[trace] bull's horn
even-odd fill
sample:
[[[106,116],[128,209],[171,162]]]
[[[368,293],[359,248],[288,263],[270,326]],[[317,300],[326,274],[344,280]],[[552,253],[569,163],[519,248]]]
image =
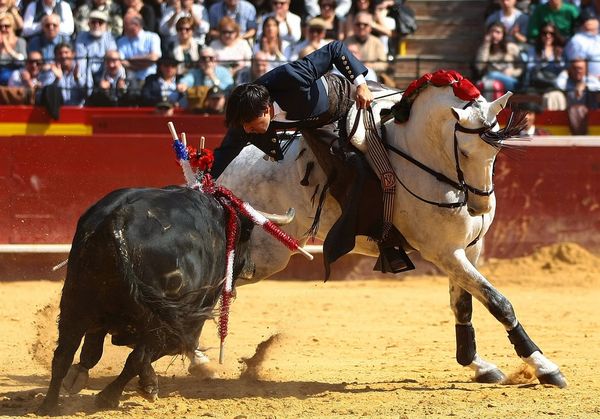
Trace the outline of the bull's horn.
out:
[[[295,216],[295,208],[289,208],[285,214],[273,214],[267,213],[260,211],[259,212],[270,221],[278,225],[285,225],[290,224],[293,220]]]
[[[489,115],[490,117],[494,117],[499,113],[505,108],[509,98],[513,95],[513,93],[509,91],[499,98],[490,104],[489,109]]]

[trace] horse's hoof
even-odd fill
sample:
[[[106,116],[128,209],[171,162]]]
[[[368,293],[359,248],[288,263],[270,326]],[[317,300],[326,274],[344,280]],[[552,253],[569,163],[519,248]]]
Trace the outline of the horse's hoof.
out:
[[[567,387],[567,381],[564,375],[558,369],[557,371],[539,376],[538,379],[541,384],[547,384],[555,386],[561,388]]]
[[[116,409],[119,405],[119,397],[112,397],[104,392],[104,390],[96,395],[95,403],[98,408],[103,409]]]
[[[145,399],[150,402],[155,402],[158,398],[158,389],[157,387],[152,385],[147,385],[149,386],[141,387],[143,386],[138,387],[138,393]]]
[[[70,394],[76,394],[86,387],[89,379],[89,370],[79,364],[73,364],[70,368],[62,383],[63,388]]]
[[[500,383],[504,382],[506,379],[505,375],[500,369],[496,368],[487,372],[475,377],[475,381],[478,383],[485,383],[489,384]]]

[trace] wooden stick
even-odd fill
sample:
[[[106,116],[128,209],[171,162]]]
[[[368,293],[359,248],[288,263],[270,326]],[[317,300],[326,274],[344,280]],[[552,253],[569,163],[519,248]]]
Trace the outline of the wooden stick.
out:
[[[173,140],[174,141],[178,139],[177,133],[174,126],[173,122],[169,121],[167,124],[169,130],[172,136]]]
[[[186,133],[184,132],[181,134],[182,138],[182,142],[185,147],[187,147],[187,142]]]
[[[202,151],[200,150],[204,149],[205,145],[205,138],[206,137],[202,136],[200,138],[200,147],[199,151]]]
[[[300,247],[297,248],[298,252],[300,253],[304,256],[309,260],[313,260],[314,258],[314,256],[304,249]]]

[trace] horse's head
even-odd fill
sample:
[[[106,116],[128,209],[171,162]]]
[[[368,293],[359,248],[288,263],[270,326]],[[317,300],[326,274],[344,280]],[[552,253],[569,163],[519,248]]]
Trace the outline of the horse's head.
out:
[[[479,215],[487,213],[492,209],[493,181],[493,169],[496,156],[500,148],[504,137],[498,134],[499,128],[496,117],[505,106],[512,93],[508,93],[489,104],[482,96],[462,107],[452,107],[451,111],[456,121],[454,126],[453,143],[453,151],[458,180],[466,188],[468,212],[472,215]]]

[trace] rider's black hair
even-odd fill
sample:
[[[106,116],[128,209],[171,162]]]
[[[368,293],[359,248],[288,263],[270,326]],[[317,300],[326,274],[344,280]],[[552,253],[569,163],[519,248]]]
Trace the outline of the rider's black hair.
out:
[[[243,123],[249,122],[263,114],[269,108],[270,102],[270,96],[268,91],[264,86],[251,83],[238,85],[231,93],[228,99],[225,115],[225,122],[228,128],[240,128]]]

